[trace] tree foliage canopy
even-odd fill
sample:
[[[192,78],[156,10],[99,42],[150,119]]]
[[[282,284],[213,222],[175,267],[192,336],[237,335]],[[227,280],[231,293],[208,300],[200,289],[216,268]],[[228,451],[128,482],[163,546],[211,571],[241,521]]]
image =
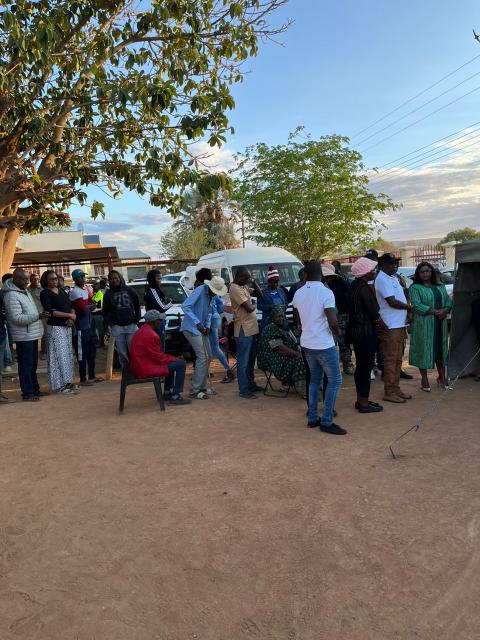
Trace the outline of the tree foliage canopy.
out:
[[[40,231],[46,226],[69,224],[67,211],[72,202],[87,204],[86,186],[96,184],[118,198],[123,187],[149,197],[151,205],[167,208],[174,216],[181,207],[181,193],[187,185],[197,184],[203,196],[210,196],[217,188],[228,188],[228,177],[203,172],[191,143],[207,139],[211,146],[222,144],[229,129],[227,113],[234,105],[230,85],[242,80],[241,63],[257,52],[259,38],[272,33],[267,24],[268,15],[287,0],[154,0],[140,3],[129,0],[101,0],[92,3],[73,0],[20,0],[2,3],[0,21],[0,250],[12,255],[11,240],[21,231]],[[103,205],[95,201],[89,203],[93,217],[103,214]]]
[[[454,241],[462,242],[478,238],[480,237],[480,232],[472,228],[466,227],[459,229],[453,230],[444,237],[440,243],[441,244]]]
[[[287,145],[268,146],[262,142],[247,149],[240,159],[237,169],[239,175],[235,182],[235,196],[249,224],[248,237],[263,245],[283,247],[303,259],[316,258],[332,252],[336,253],[354,246],[367,243],[378,224],[378,215],[397,207],[386,194],[375,195],[368,190],[368,180],[360,153],[348,148],[348,139],[339,135],[325,136],[316,141],[305,136],[300,128],[290,135]]]
[[[197,188],[193,187],[184,193],[184,204],[171,229],[162,236],[160,242],[162,252],[170,258],[186,259],[191,258],[197,258],[206,253],[223,249],[234,248],[240,246],[235,231],[236,211],[232,212],[227,216],[224,209],[228,206],[228,194],[219,191],[212,200],[205,200]]]

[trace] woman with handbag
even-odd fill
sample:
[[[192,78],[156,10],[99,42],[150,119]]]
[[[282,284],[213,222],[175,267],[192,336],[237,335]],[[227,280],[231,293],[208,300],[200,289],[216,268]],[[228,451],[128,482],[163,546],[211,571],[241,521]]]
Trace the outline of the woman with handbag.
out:
[[[375,278],[374,272],[377,267],[377,263],[369,258],[361,257],[352,265],[351,272],[355,279],[350,288],[349,295],[349,310],[348,339],[353,345],[356,363],[354,376],[357,394],[357,400],[354,407],[361,413],[374,413],[383,411],[383,407],[379,404],[369,400],[371,380],[371,372],[373,368],[377,346],[377,332],[387,329],[379,314],[379,307],[375,295],[367,283]]]

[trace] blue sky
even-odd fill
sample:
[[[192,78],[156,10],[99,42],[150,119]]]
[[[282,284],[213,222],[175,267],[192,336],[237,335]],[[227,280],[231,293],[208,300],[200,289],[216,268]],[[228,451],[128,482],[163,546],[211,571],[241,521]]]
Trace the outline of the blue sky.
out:
[[[376,0],[344,0],[333,2],[318,0],[292,0],[271,19],[278,24],[291,18],[295,22],[280,38],[282,45],[269,42],[261,46],[259,56],[246,64],[248,72],[243,83],[233,89],[237,105],[230,117],[236,132],[212,161],[222,167],[231,167],[233,153],[259,141],[273,144],[285,142],[288,134],[298,125],[304,125],[313,137],[335,133],[352,136],[352,145],[362,151],[367,167],[379,166],[480,120],[480,90],[371,149],[367,147],[456,98],[480,86],[480,74],[361,145],[361,140],[472,75],[480,71],[480,58],[469,65],[361,136],[354,135],[408,99],[480,53],[480,45],[473,38],[472,28],[480,32],[480,4],[473,0],[430,0],[393,2]],[[457,143],[455,156],[381,183],[381,189],[405,205],[401,211],[385,219],[388,228],[381,235],[390,239],[436,236],[459,226],[480,226],[480,174],[477,169],[479,155],[476,144]],[[158,237],[168,228],[169,220],[164,212],[152,209],[145,201],[132,194],[124,194],[120,202],[94,195],[105,200],[107,215],[106,222],[91,223],[81,209],[74,210],[74,222],[83,221],[87,232],[100,232],[104,245],[111,244],[124,248],[139,248],[158,258]]]

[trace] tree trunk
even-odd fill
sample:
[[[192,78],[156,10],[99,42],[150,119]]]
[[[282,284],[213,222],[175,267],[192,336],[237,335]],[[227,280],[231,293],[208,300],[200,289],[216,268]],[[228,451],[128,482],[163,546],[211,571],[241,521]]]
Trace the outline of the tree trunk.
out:
[[[15,253],[17,240],[20,234],[20,229],[0,228],[0,276],[10,271]]]

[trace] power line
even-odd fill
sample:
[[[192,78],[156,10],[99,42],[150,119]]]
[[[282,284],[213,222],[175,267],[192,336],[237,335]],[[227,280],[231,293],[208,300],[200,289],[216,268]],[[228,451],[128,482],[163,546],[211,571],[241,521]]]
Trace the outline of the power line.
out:
[[[364,149],[362,153],[364,153],[369,150],[376,147],[382,143],[392,138],[415,125],[425,120],[435,114],[457,102],[462,99],[480,90],[480,86],[475,87],[475,88],[440,107],[419,119],[409,124],[397,131]]]
[[[480,128],[469,130],[468,133],[453,139],[449,143],[438,146],[430,150],[430,151],[418,154],[390,169],[380,172],[373,176],[373,180],[382,179],[388,175],[397,171],[403,167],[408,166],[412,163],[416,163],[420,160],[433,156],[441,152],[450,147],[455,148],[460,141],[466,137],[468,142],[474,138],[468,137],[480,131]],[[480,135],[474,136],[475,139],[480,136]]]
[[[438,139],[428,144],[418,148],[402,156],[398,157],[387,163],[377,168],[382,169],[403,159],[417,152],[427,148],[454,136],[462,132],[462,131],[466,131],[480,124],[480,120],[468,126],[463,128],[448,135]]]
[[[427,161],[402,169],[402,173],[399,173],[375,182],[372,181],[370,184],[375,187],[378,187],[378,185],[388,182],[397,178],[404,177],[411,171],[422,167],[431,163],[432,159],[427,160]],[[465,146],[457,150],[454,150],[453,153],[457,153],[467,148],[480,144],[480,141],[476,141],[471,144]],[[436,163],[443,158],[448,156],[452,156],[452,151],[450,151],[434,159]]]
[[[409,116],[417,112],[438,99],[462,85],[469,81],[476,76],[480,75],[480,70],[462,81],[451,87],[419,106],[400,117],[357,143],[357,146],[364,144],[364,143],[403,120]]]
[[[433,88],[439,84],[476,60],[480,58],[480,54],[479,54],[466,62],[449,73],[425,89],[405,101],[397,107],[386,114],[367,127],[366,127],[351,137],[352,140],[357,137],[366,131],[369,130],[387,118],[394,113],[398,111],[403,107],[422,95],[423,95]]]

